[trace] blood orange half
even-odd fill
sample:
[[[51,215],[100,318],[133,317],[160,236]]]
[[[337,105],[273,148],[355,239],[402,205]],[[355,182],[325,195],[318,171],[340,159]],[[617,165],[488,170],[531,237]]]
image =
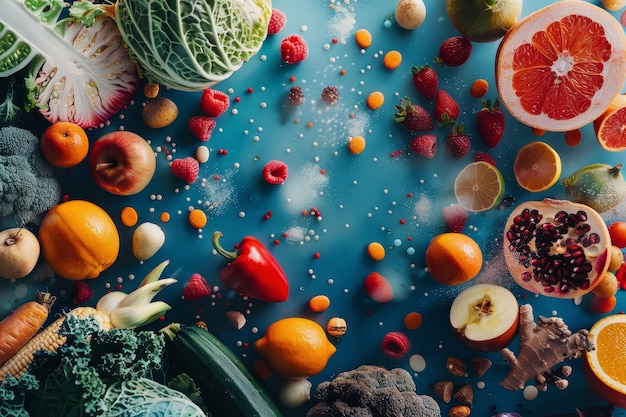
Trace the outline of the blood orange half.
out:
[[[603,148],[609,151],[616,152],[626,150],[626,95],[618,94],[613,100],[605,112],[594,121],[593,125],[598,141]]]
[[[502,102],[511,115],[523,123],[533,128],[549,131],[567,131],[579,128],[593,121],[605,111],[614,97],[620,92],[626,77],[626,36],[623,29],[613,16],[598,6],[579,0],[562,0],[540,9],[521,20],[508,31],[500,43],[496,57],[496,85]]]

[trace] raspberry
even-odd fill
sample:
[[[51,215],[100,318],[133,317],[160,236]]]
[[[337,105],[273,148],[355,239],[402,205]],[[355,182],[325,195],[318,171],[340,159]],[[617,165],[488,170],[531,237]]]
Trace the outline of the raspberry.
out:
[[[189,279],[185,286],[183,290],[183,298],[186,300],[196,300],[207,297],[211,294],[211,289],[208,283],[204,277],[197,273],[194,273]]]
[[[268,183],[273,184],[281,184],[287,179],[288,173],[288,166],[284,162],[276,160],[272,160],[267,162],[263,168],[263,177]]]
[[[230,101],[229,96],[225,93],[221,91],[214,89],[210,88],[206,88],[203,92],[200,99],[200,106],[205,113],[209,116],[214,118],[218,117],[222,114],[228,109],[230,105]]]
[[[287,20],[285,13],[278,9],[274,8],[273,7],[272,12],[268,26],[267,35],[271,35],[275,34],[279,32],[283,29],[286,24]]]
[[[290,88],[288,96],[288,101],[291,105],[296,106],[297,106],[303,103],[304,99],[304,94],[301,87],[299,86],[294,86]]]
[[[70,296],[74,304],[80,304],[84,303],[91,298],[93,294],[93,290],[85,283],[81,281],[78,281],[73,283],[70,289]]]
[[[171,163],[170,167],[173,174],[191,184],[195,181],[198,176],[199,172],[199,162],[195,158],[191,157],[182,158],[176,159]]]
[[[333,86],[328,86],[323,89],[323,90],[321,94],[321,98],[326,104],[330,105],[334,105],[338,102],[339,98],[339,93],[337,87]]]
[[[415,137],[410,143],[411,149],[419,155],[428,158],[432,158],[436,155],[437,149],[437,139],[435,135],[428,134]]]
[[[406,355],[410,351],[411,343],[408,337],[405,333],[399,332],[388,332],[384,337],[382,341],[381,347],[384,353],[388,356],[394,359],[400,359]]]
[[[305,39],[299,35],[295,34],[287,37],[282,40],[280,47],[281,58],[285,63],[290,64],[294,64],[303,61],[308,55],[308,48]]]
[[[191,131],[199,140],[203,141],[207,141],[209,140],[214,129],[216,124],[215,120],[213,118],[206,116],[192,116],[188,121],[188,126]]]

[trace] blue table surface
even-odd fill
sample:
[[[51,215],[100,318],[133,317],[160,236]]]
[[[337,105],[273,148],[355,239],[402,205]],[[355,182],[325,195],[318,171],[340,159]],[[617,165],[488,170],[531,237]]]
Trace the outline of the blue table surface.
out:
[[[260,52],[231,77],[215,87],[231,95],[231,109],[217,119],[217,127],[207,145],[212,151],[209,161],[201,165],[200,178],[189,187],[169,172],[167,152],[176,157],[193,156],[200,142],[189,133],[185,123],[190,116],[201,113],[198,94],[161,90],[179,105],[179,119],[164,129],[149,129],[141,122],[142,94],[103,127],[87,131],[91,141],[120,127],[143,135],[157,151],[157,173],[143,192],[129,197],[114,196],[98,188],[89,176],[86,161],[71,169],[57,170],[65,195],[72,199],[88,199],[104,207],[118,224],[122,250],[114,265],[88,284],[96,291],[92,303],[111,286],[132,291],[139,279],[161,261],[171,260],[164,274],[180,280],[157,296],[174,307],[162,321],[149,326],[156,329],[173,320],[191,324],[200,319],[249,366],[259,357],[251,346],[274,320],[292,316],[310,317],[324,327],[329,317],[343,317],[348,323],[347,335],[333,341],[338,349],[323,372],[310,378],[313,385],[365,363],[404,368],[413,373],[418,393],[433,395],[432,384],[443,379],[474,386],[473,416],[491,416],[495,411],[529,412],[534,416],[548,416],[605,403],[591,393],[582,376],[580,360],[569,361],[573,368],[569,387],[563,391],[551,386],[532,401],[525,400],[521,391],[509,392],[499,386],[509,367],[498,352],[483,354],[460,345],[448,325],[448,309],[455,295],[470,284],[443,288],[425,270],[424,251],[431,237],[446,230],[441,213],[443,207],[455,202],[452,184],[457,173],[471,160],[471,155],[455,161],[442,145],[447,129],[436,127],[440,150],[433,160],[411,154],[408,145],[411,135],[392,120],[394,105],[405,95],[431,110],[433,103],[420,97],[412,85],[410,67],[432,62],[443,39],[456,34],[447,17],[443,1],[426,0],[427,18],[422,26],[410,32],[384,22],[393,15],[395,1],[381,1],[275,0],[274,6],[286,12],[288,23],[281,33],[268,37]],[[497,98],[493,66],[498,42],[475,44],[469,61],[461,67],[437,67],[441,88],[447,90],[461,105],[461,117],[473,139],[472,150],[490,152],[506,179],[506,192],[518,202],[565,197],[564,188],[558,183],[543,193],[528,193],[518,186],[512,174],[512,162],[520,146],[538,139],[529,129],[507,115],[506,136],[493,151],[486,148],[476,134],[473,121],[482,101],[470,96],[469,87],[476,78],[485,78],[491,86],[485,98]],[[245,300],[221,284],[217,275],[226,260],[212,252],[211,235],[215,229],[225,233],[221,243],[230,247],[246,235],[254,235],[267,246],[286,271],[291,287],[288,302],[273,304]],[[580,303],[529,294],[515,284],[505,269],[501,248],[503,229],[510,207],[470,215],[464,231],[482,246],[486,262],[474,282],[495,283],[508,287],[524,303],[532,303],[535,315],[563,317],[571,330],[591,327],[601,316],[590,312],[590,294]],[[60,297],[55,307],[72,306],[67,294],[72,282],[47,275],[39,268],[30,276],[16,282],[0,281],[0,316],[33,297],[37,290],[48,289]],[[580,146],[566,146],[563,133],[547,133],[541,138],[556,148],[563,160],[563,177],[590,162],[623,163],[623,154],[602,151],[590,126],[585,126]],[[122,225],[119,214],[126,205],[136,207],[140,222],[151,221],[162,227],[167,237],[164,246],[149,260],[139,263],[131,253],[132,228]],[[483,376],[452,377],[443,365],[450,355],[468,362],[473,356],[487,356],[495,365]],[[374,271],[384,274],[394,286],[394,300],[386,304],[373,303],[362,289],[365,276]],[[280,60],[279,43],[284,36],[298,33],[306,39],[310,56],[298,65],[286,65]],[[413,344],[409,355],[397,361],[385,356],[379,347],[383,336],[388,331],[406,331]],[[211,298],[193,302],[181,300],[183,284],[195,272],[220,288]],[[281,186],[266,185],[261,176],[262,165],[273,158],[289,164],[289,179]],[[206,210],[209,220],[205,230],[191,229],[186,215],[190,207]],[[332,300],[329,310],[313,314],[307,307],[309,298],[324,293]],[[286,103],[286,93],[293,84],[303,87],[305,102],[292,110]],[[401,52],[404,60],[396,71],[384,68],[381,57],[392,48]],[[366,245],[375,240],[387,248],[386,258],[376,263],[366,255]],[[346,146],[348,136],[362,135],[368,143],[363,153],[352,156]],[[403,317],[412,310],[423,314],[422,327],[408,332],[403,325]],[[372,46],[362,51],[353,40],[358,28],[367,28],[373,36]],[[335,106],[326,106],[319,97],[325,86],[337,86],[340,98]],[[47,124],[34,114],[15,123],[40,134]],[[248,318],[245,327],[236,331],[224,313],[230,310],[239,310]],[[376,111],[367,109],[365,98],[375,90],[385,94],[384,106]],[[410,369],[409,357],[415,353],[424,357],[427,368],[418,373]],[[285,416],[303,416],[314,403],[313,399],[303,407],[283,410]],[[275,377],[262,383],[275,399],[280,378]],[[526,0],[522,16],[547,3]],[[315,207],[322,213],[319,219],[301,213]],[[616,312],[624,308],[626,298],[620,290]],[[607,222],[619,219],[620,209],[605,215]],[[163,211],[171,214],[169,223],[159,220]],[[2,226],[15,226],[13,219],[3,219]],[[452,404],[440,403],[443,416]],[[518,350],[517,337],[509,347]]]

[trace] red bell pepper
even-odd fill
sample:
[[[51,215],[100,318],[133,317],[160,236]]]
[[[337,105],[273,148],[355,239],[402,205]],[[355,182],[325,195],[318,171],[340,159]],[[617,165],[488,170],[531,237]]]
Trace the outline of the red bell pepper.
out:
[[[282,268],[275,258],[259,240],[251,236],[247,236],[242,239],[236,251],[227,251],[219,244],[219,240],[223,235],[220,231],[215,231],[211,240],[216,251],[229,260],[229,264],[221,270],[219,275],[222,282],[242,295],[268,302],[282,302],[288,299],[289,287],[286,276]]]

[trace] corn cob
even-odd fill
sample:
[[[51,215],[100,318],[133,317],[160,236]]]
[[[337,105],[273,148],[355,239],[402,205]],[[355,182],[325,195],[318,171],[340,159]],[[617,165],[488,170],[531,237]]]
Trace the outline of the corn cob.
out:
[[[9,374],[16,378],[20,378],[22,374],[26,372],[33,361],[37,352],[44,351],[54,354],[60,346],[66,342],[66,336],[60,334],[59,331],[64,321],[66,316],[62,316],[54,321],[42,331],[29,340],[20,350],[0,367],[0,384]],[[82,318],[93,316],[100,325],[104,328],[106,325],[98,311],[90,307],[80,307],[73,310],[68,313]]]

